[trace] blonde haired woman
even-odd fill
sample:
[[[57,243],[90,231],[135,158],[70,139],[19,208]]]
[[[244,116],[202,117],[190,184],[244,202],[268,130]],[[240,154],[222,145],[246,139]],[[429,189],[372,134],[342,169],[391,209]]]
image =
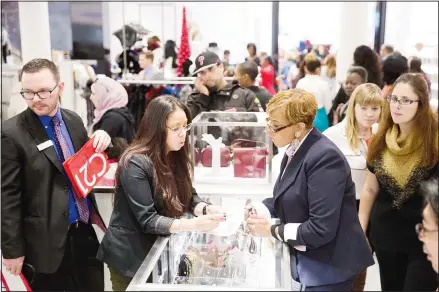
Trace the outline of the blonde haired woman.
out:
[[[347,117],[340,123],[326,130],[323,134],[327,136],[332,142],[334,142],[345,156],[351,169],[352,178],[355,184],[357,204],[357,211],[359,205],[361,192],[366,179],[367,165],[366,161],[368,145],[373,137],[374,133],[374,126],[379,120],[383,104],[382,93],[380,89],[377,85],[370,83],[365,83],[357,87],[352,94],[350,100],[347,111]],[[363,291],[364,289],[366,274],[366,270],[359,275],[354,284],[354,291]]]

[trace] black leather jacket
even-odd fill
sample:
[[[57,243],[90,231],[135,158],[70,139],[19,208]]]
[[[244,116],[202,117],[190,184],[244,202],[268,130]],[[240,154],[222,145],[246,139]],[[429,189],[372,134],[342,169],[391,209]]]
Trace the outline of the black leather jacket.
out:
[[[217,92],[207,95],[195,92],[188,96],[187,105],[190,110],[192,118],[195,118],[199,113],[209,111],[223,111],[235,108],[239,112],[259,112],[259,106],[256,102],[256,95],[248,89],[240,87],[239,85],[233,84],[229,84]]]
[[[153,175],[152,162],[144,155],[135,155],[129,160],[127,168],[121,168],[118,180],[118,185],[115,195],[114,207],[108,228],[103,239],[98,252],[97,258],[127,277],[133,277],[144,260],[158,236],[166,236],[170,235],[169,229],[175,219],[164,216],[162,205],[159,201],[160,196],[155,194],[153,183]],[[191,204],[188,211],[192,213],[196,205],[202,201],[193,189]]]

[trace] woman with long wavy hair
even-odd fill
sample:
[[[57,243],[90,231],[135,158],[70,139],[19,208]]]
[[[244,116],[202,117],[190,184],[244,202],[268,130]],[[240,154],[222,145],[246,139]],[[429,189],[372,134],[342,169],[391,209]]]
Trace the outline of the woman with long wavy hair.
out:
[[[135,139],[122,155],[119,160],[119,166],[116,172],[116,190],[113,211],[109,225],[98,252],[97,258],[106,263],[109,267],[114,291],[125,290],[129,284],[154,243],[158,236],[165,236],[175,233],[189,231],[209,231],[217,227],[218,223],[225,220],[223,210],[218,206],[209,205],[201,200],[192,187],[191,176],[193,165],[190,159],[187,132],[191,127],[191,117],[188,108],[173,96],[160,96],[152,101],[148,107],[143,118]],[[198,217],[191,219],[182,218],[188,212]]]
[[[365,233],[370,222],[370,236],[371,244],[375,250],[380,268],[380,275],[382,291],[414,291],[435,290],[437,286],[436,276],[424,253],[414,228],[422,219],[422,213],[423,201],[420,192],[420,183],[425,180],[438,175],[438,121],[429,104],[427,83],[421,74],[407,73],[399,77],[394,84],[393,90],[383,108],[383,114],[378,131],[369,148],[367,160],[368,170],[360,202],[359,214],[360,222]]]

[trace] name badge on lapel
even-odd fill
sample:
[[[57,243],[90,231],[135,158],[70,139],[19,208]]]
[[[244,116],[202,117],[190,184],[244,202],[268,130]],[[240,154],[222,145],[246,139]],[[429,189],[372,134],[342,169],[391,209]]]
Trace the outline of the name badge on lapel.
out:
[[[38,150],[41,151],[51,146],[53,146],[53,142],[50,140],[47,141],[42,143],[38,145],[37,146]]]

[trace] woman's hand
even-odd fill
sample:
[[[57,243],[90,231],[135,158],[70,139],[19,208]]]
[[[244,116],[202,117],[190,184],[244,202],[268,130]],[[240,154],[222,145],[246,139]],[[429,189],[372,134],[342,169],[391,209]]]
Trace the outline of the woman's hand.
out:
[[[206,210],[207,214],[217,214],[224,215],[224,218],[226,213],[224,208],[222,206],[218,205],[207,205]]]
[[[249,218],[246,221],[249,229],[252,235],[262,237],[270,237],[271,235],[271,229],[272,223],[266,218],[265,217],[253,214],[250,214]]]
[[[256,209],[254,208],[252,204],[248,204],[244,209],[244,220],[247,220],[248,219],[250,215],[257,215]]]
[[[189,219],[192,221],[193,225],[193,229],[194,231],[205,232],[210,231],[216,228],[220,222],[226,221],[225,220],[225,216],[222,214],[210,214],[208,215],[204,215],[196,217],[197,218]]]

